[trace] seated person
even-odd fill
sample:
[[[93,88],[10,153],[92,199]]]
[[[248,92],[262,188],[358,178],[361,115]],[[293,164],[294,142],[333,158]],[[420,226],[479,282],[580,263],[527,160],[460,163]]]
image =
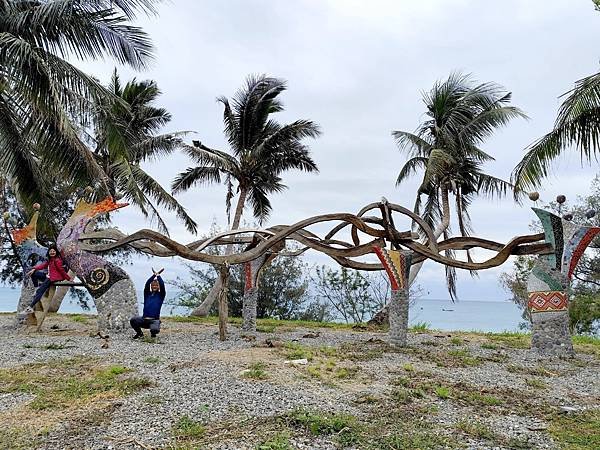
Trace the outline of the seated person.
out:
[[[57,247],[52,245],[48,248],[47,255],[47,261],[35,266],[26,274],[32,278],[34,285],[37,289],[29,306],[25,309],[24,313],[33,313],[34,307],[41,299],[51,285],[58,282],[67,280],[72,282],[72,279],[65,270],[63,262]],[[47,268],[47,272],[42,270]]]
[[[143,337],[142,328],[150,329],[151,337],[156,337],[160,330],[160,311],[166,295],[165,286],[163,281],[160,275],[164,269],[157,272],[153,271],[153,275],[146,282],[144,290],[144,306],[142,316],[135,316],[130,319],[130,324],[136,333],[133,337],[134,340]]]

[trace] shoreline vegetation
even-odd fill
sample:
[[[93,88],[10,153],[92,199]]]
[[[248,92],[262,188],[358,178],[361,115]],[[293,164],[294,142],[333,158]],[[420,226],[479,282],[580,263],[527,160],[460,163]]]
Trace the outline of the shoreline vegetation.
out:
[[[14,314],[2,313],[0,323],[0,448],[72,448],[261,449],[328,449],[549,448],[588,449],[600,446],[600,337],[574,336],[576,358],[541,360],[529,353],[530,336],[525,333],[448,332],[431,330],[423,323],[410,329],[408,347],[391,348],[384,330],[371,329],[364,325],[259,319],[256,334],[245,334],[239,329],[240,318],[229,318],[230,341],[218,341],[217,317],[166,317],[158,340],[131,341],[127,334],[101,338],[96,333],[93,314],[50,314],[41,333],[9,333]]]

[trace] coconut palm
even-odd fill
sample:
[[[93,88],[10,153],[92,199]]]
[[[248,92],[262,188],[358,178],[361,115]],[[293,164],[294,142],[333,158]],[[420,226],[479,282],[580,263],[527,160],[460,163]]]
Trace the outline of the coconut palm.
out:
[[[94,131],[91,141],[95,158],[107,177],[109,191],[114,196],[120,194],[128,201],[138,207],[144,215],[156,221],[161,231],[168,232],[166,225],[158,212],[158,205],[175,212],[190,232],[196,233],[197,226],[177,200],[141,167],[141,163],[163,157],[183,145],[182,139],[183,131],[158,135],[159,130],[171,121],[171,114],[163,108],[155,106],[155,102],[161,93],[156,83],[150,80],[138,81],[134,78],[123,86],[115,68],[108,89],[112,95],[120,100],[104,113],[96,116]]]
[[[44,165],[44,171],[59,172],[64,179],[78,181],[103,178],[102,171],[92,154],[79,138],[80,128],[73,123],[73,117],[86,118],[92,109],[92,104],[106,103],[107,91],[94,79],[67,62],[64,58],[99,59],[108,56],[123,64],[139,69],[147,66],[153,51],[149,37],[139,28],[128,24],[140,13],[154,13],[154,0],[0,0],[0,158],[1,162],[0,175],[8,178],[22,201],[29,202],[42,198],[49,190],[40,167]]]
[[[565,94],[565,98],[559,109],[553,130],[529,146],[524,157],[515,168],[512,175],[513,183],[525,191],[537,187],[544,178],[548,176],[552,161],[560,155],[563,151],[571,148],[580,152],[582,160],[591,162],[593,158],[597,159],[600,149],[600,72],[575,82],[575,88]]]
[[[426,106],[428,119],[421,124],[415,133],[400,131],[391,132],[401,149],[411,158],[403,165],[396,182],[397,186],[419,170],[423,170],[423,178],[417,193],[414,211],[422,216],[434,230],[435,238],[450,236],[450,193],[454,196],[455,212],[457,217],[460,234],[465,237],[472,231],[468,209],[476,196],[492,197],[505,195],[513,187],[510,183],[483,172],[484,163],[495,159],[479,147],[496,129],[507,124],[513,118],[526,116],[520,109],[509,105],[512,95],[495,83],[475,84],[468,75],[453,72],[446,81],[437,81],[432,90],[422,96]],[[446,273],[449,292],[452,298],[456,297],[455,271],[448,267]],[[421,266],[417,264],[411,274],[411,282]],[[423,194],[427,197],[424,206],[422,202]]]
[[[248,201],[253,209],[253,215],[261,223],[269,216],[271,209],[269,195],[280,192],[287,187],[282,182],[281,174],[290,170],[301,170],[307,172],[318,172],[317,167],[311,156],[309,147],[302,142],[307,138],[317,138],[320,134],[319,128],[314,122],[307,120],[297,120],[289,124],[282,125],[272,119],[271,115],[283,110],[283,105],[278,97],[286,88],[286,82],[280,79],[260,75],[247,77],[245,86],[236,93],[231,102],[225,97],[217,98],[224,108],[224,132],[230,147],[230,152],[212,149],[197,141],[184,150],[197,165],[179,174],[172,184],[173,193],[185,191],[198,184],[225,183],[227,188],[226,207],[229,218],[232,198],[238,195],[237,203],[230,229],[238,229],[245,205]],[[207,313],[215,298],[217,287],[215,287],[199,310]]]

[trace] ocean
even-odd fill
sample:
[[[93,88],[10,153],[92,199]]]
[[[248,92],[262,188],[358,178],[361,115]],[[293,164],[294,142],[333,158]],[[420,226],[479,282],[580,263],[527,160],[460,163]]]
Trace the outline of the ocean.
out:
[[[489,332],[518,331],[518,324],[522,321],[520,312],[514,303],[507,301],[458,301],[453,303],[449,300],[427,299],[418,299],[411,307],[409,313],[409,324],[426,323],[430,328],[448,331],[480,331]],[[0,286],[0,312],[15,312],[20,289]],[[76,302],[67,296],[61,308],[60,312],[70,313],[93,312],[95,311],[83,311]],[[189,311],[184,308],[175,308],[166,304],[163,308],[163,315],[184,315]],[[138,294],[138,299],[143,298],[141,290]],[[173,294],[167,296],[168,300]]]

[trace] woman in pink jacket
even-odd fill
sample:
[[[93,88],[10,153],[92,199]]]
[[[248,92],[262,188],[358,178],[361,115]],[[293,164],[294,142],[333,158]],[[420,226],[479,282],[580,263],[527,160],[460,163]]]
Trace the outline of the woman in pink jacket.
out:
[[[47,255],[47,261],[33,267],[33,268],[26,274],[32,278],[34,285],[38,287],[30,305],[25,311],[27,313],[32,313],[34,307],[40,300],[51,285],[51,284],[62,281],[67,280],[71,281],[72,279],[68,274],[64,267],[62,259],[56,246],[52,245],[48,248]],[[47,273],[42,270],[48,269]],[[39,281],[42,283],[38,286]]]

